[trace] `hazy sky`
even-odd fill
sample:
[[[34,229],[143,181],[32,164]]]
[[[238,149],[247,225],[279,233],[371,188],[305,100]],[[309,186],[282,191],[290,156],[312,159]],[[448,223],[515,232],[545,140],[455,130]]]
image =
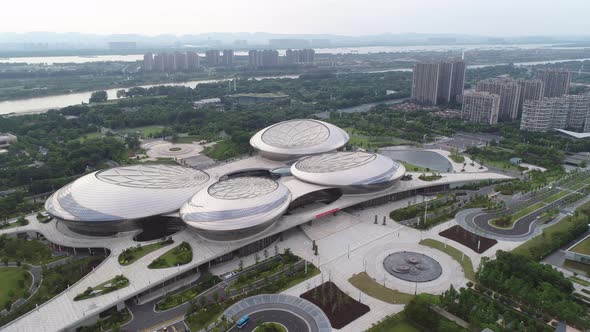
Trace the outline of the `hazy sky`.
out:
[[[115,33],[140,33],[152,35],[164,33],[183,34],[214,32],[255,32],[259,31],[279,33],[325,33],[349,35],[416,32],[421,33],[460,33],[490,35],[531,35],[590,34],[590,0],[584,0],[15,0],[4,0],[0,14],[0,32],[52,31],[61,32],[80,32],[106,34]]]

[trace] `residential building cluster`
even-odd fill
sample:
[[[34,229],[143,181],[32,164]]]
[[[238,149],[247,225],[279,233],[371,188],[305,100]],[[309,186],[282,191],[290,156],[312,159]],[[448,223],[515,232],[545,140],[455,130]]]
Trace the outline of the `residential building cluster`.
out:
[[[590,130],[590,95],[566,95],[561,97],[545,98],[538,100],[526,101],[524,105],[520,128],[522,130],[541,132],[545,132],[557,129],[569,129],[586,132]]]
[[[199,55],[195,52],[190,51],[185,53],[178,52],[172,53],[160,53],[156,54],[148,53],[144,54],[143,63],[143,71],[148,72],[165,72],[188,71],[197,69],[200,65]]]
[[[533,131],[547,131],[555,128],[559,129],[570,128],[580,130],[584,129],[588,112],[587,97],[567,96],[570,82],[570,74],[568,70],[548,69],[540,72],[535,79],[530,80],[503,78],[488,79],[478,82],[474,92],[467,92],[463,97],[463,102],[461,118],[465,120],[487,124],[495,124],[499,122],[507,122],[521,119],[521,129]],[[489,101],[493,98],[489,95],[499,96],[497,104]],[[488,95],[480,94],[485,91]]]
[[[314,63],[315,53],[314,49],[301,49],[297,50],[287,49],[283,60],[280,58],[278,50],[265,49],[267,50],[250,50],[248,53],[248,67],[256,69],[263,68],[276,67],[282,65],[310,65]]]
[[[464,61],[461,60],[457,61],[444,61],[433,63],[418,63],[414,65],[411,99],[418,104],[429,105],[436,105],[439,103],[444,103],[459,102],[463,93],[465,72],[466,67]]]

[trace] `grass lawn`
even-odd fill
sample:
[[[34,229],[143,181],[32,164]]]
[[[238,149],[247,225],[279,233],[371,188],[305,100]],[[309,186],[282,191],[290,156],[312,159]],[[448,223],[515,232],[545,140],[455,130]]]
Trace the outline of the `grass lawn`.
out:
[[[17,299],[25,297],[32,282],[31,275],[25,270],[18,268],[10,268],[0,268],[0,307],[2,310],[7,302],[14,303]]]
[[[160,301],[156,303],[156,310],[163,311],[175,307],[191,300],[195,298],[206,290],[212,287],[216,284],[221,281],[219,277],[213,276],[208,272],[204,277],[203,281],[191,287],[179,292],[169,295]]]
[[[403,293],[399,291],[385,287],[381,284],[377,282],[364,272],[352,276],[349,280],[351,284],[365,293],[370,296],[385,302],[393,304],[408,304],[414,297],[415,295]]]
[[[590,255],[590,237],[589,237],[580,242],[570,249],[570,251],[576,252],[582,254]]]
[[[64,256],[52,256],[52,250],[44,243],[37,240],[29,240],[5,237],[0,240],[0,257],[6,258],[10,262],[20,261],[24,263],[35,265],[42,265],[59,260],[64,258]]]
[[[143,137],[156,136],[160,134],[164,128],[163,126],[153,125],[149,126],[145,126],[132,128],[127,128],[119,130],[118,131],[118,132],[123,134],[138,133]]]
[[[197,136],[193,136],[189,135],[190,136],[185,136],[179,137],[177,138],[176,143],[182,143],[189,144],[195,142],[199,142],[203,140],[203,139]]]
[[[213,305],[208,305],[206,310],[200,310],[197,312],[186,317],[185,323],[187,324],[191,331],[199,331],[207,327],[215,321],[231,304],[235,303],[235,301],[226,301],[229,303],[221,303]]]
[[[405,167],[407,171],[414,172],[428,172],[431,171],[426,168],[422,167],[412,164],[402,161],[400,161]]]
[[[163,268],[167,268],[186,264],[192,261],[192,249],[190,245],[186,242],[182,242],[181,244],[163,254],[152,262],[148,267],[152,269]]]
[[[530,252],[530,248],[540,245],[547,241],[546,239],[552,238],[554,234],[567,232],[571,222],[568,222],[566,217],[559,222],[542,230],[545,236],[540,235],[533,238],[529,240],[512,250],[512,253],[520,254],[529,257]]]
[[[128,286],[130,281],[122,275],[118,275],[113,278],[102,283],[94,287],[89,287],[82,293],[77,295],[74,299],[74,301],[78,301],[103,295]]]
[[[532,205],[513,214],[512,216],[512,220],[513,222],[536,210],[541,208],[546,205],[544,202],[539,202],[537,203]]]
[[[208,147],[203,150],[203,154],[213,159],[218,160],[223,160],[236,157],[239,155],[239,151],[235,145],[229,141],[218,141],[215,145]]]
[[[407,319],[404,310],[394,315],[387,316],[386,318],[369,328],[366,332],[423,332],[424,330],[415,325]]]
[[[466,278],[470,280],[475,281],[475,273],[471,259],[465,255],[459,250],[449,245],[444,246],[446,245],[439,241],[432,239],[425,239],[419,242],[421,244],[441,251],[445,253],[450,256],[458,262],[462,267]]]
[[[173,242],[160,241],[160,242],[138,247],[132,247],[127,249],[122,253],[119,256],[118,260],[121,265],[128,265],[132,264],[144,256],[152,252],[168,245],[172,244]]]
[[[563,267],[569,270],[575,271],[576,272],[582,275],[589,276],[590,276],[590,265],[566,259],[563,264]]]
[[[83,142],[87,140],[96,139],[100,138],[105,137],[103,133],[98,132],[94,132],[92,133],[87,133],[82,135],[79,139],[79,141],[83,143]]]
[[[571,193],[567,191],[562,191],[542,201],[548,204],[553,202],[557,200],[566,196],[567,195]]]
[[[582,279],[575,276],[569,276],[568,279],[583,286],[588,287],[590,286],[590,282],[587,281]]]

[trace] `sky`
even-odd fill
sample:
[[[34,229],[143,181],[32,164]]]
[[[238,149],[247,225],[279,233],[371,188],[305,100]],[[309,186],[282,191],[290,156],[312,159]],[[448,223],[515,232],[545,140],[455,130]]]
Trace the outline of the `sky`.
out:
[[[4,0],[0,14],[0,32],[28,32],[32,31],[77,32],[102,34],[135,33],[150,35],[165,34],[194,34],[212,32],[250,32],[334,34],[355,36],[369,34],[394,33],[457,33],[475,35],[500,36],[551,35],[574,35],[590,33],[590,0],[584,0],[140,0]]]

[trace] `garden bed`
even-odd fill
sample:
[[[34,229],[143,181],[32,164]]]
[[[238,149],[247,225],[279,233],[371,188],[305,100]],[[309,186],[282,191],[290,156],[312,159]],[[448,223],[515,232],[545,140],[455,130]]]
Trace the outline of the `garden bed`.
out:
[[[131,247],[126,249],[120,254],[118,258],[119,264],[126,266],[131,264],[148,254],[154,251],[171,244],[175,242],[170,238],[156,243],[143,246],[139,244],[135,247]]]
[[[118,275],[113,278],[97,286],[93,287],[89,287],[82,293],[77,295],[74,299],[74,301],[78,301],[99,296],[103,295],[128,286],[130,281],[123,275]]]
[[[452,240],[472,249],[475,252],[479,253],[483,253],[493,246],[499,242],[494,239],[483,237],[476,234],[472,233],[457,225],[456,225],[439,233],[439,235]],[[479,249],[477,248],[479,243]]]
[[[309,301],[320,307],[327,316],[333,328],[340,329],[370,311],[370,307],[355,300],[342,291],[332,282],[328,281],[300,295],[300,297]]]
[[[372,279],[367,273],[362,272],[349,278],[349,282],[364,293],[370,296],[385,302],[393,304],[407,304],[414,298],[414,294],[408,294],[392,289],[386,287]]]
[[[192,261],[193,254],[192,253],[192,249],[189,243],[183,241],[181,244],[163,254],[148,265],[148,268],[153,269],[166,268],[178,266],[187,264]]]

